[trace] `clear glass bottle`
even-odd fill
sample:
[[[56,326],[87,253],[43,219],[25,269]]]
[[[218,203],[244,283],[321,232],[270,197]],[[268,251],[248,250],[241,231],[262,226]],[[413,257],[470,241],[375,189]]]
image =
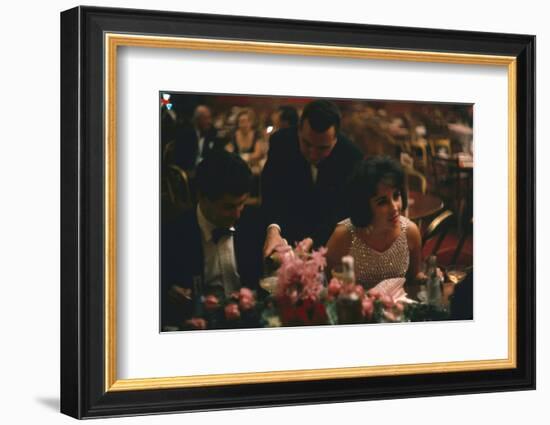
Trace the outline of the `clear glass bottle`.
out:
[[[353,289],[352,289],[355,283],[354,257],[348,255],[341,258],[342,268],[341,279],[344,286],[337,301],[338,324],[349,324],[360,323],[363,321],[362,312],[362,305],[358,295]]]
[[[441,279],[438,275],[437,270],[437,258],[434,254],[428,258],[427,267],[427,298],[428,304],[437,308],[441,307],[441,299],[442,295],[441,288]]]

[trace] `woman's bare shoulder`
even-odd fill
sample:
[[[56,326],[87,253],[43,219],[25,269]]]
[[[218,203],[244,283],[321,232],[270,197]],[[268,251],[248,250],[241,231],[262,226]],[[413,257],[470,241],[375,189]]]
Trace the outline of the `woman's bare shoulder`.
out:
[[[327,248],[330,250],[339,251],[337,252],[348,250],[351,243],[352,236],[347,224],[344,222],[339,222],[336,226],[327,244]]]

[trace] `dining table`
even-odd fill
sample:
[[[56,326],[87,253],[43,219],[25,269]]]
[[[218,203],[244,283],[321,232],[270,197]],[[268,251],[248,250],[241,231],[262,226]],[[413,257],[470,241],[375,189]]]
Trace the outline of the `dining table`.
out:
[[[408,196],[408,218],[414,221],[429,217],[443,209],[444,203],[441,198],[433,194],[429,194],[416,191],[409,191]]]

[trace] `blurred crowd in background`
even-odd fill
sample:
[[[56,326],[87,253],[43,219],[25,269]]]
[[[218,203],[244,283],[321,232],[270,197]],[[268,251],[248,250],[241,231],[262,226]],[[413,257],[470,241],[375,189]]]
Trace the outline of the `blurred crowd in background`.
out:
[[[365,158],[384,154],[399,160],[407,172],[411,190],[436,195],[458,218],[458,228],[472,219],[473,163],[473,106],[464,104],[366,100],[332,100],[341,111],[341,130],[361,151]],[[184,93],[162,93],[160,97],[162,170],[163,220],[168,220],[183,209],[192,208],[194,201],[193,179],[196,166],[209,151],[221,149],[238,153],[249,165],[258,180],[249,202],[251,206],[261,204],[259,177],[268,155],[271,136],[280,129],[297,125],[302,109],[313,98],[190,94]],[[183,185],[173,183],[183,179]]]

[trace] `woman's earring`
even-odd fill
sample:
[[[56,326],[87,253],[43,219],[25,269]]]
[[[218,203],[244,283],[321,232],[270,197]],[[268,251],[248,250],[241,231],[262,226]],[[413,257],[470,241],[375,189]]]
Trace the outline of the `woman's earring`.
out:
[[[368,235],[373,231],[373,227],[372,225],[368,225],[365,230],[366,234]]]

